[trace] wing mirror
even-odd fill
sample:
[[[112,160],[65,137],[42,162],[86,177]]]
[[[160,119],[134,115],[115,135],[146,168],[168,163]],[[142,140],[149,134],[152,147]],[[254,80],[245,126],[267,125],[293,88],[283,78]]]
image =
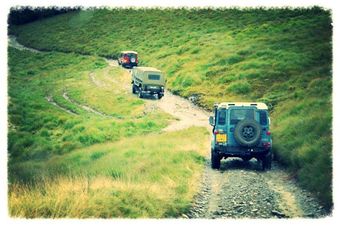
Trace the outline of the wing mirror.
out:
[[[215,121],[214,116],[210,116],[209,119],[209,123],[211,126],[215,126]]]

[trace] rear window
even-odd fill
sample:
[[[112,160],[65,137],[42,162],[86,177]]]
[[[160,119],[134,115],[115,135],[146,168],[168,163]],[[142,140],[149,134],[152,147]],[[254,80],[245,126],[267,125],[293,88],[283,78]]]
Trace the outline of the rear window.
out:
[[[160,80],[160,75],[154,74],[148,74],[148,79],[151,80]]]
[[[254,109],[232,109],[230,112],[230,123],[231,125],[235,125],[240,121],[244,120],[245,119],[253,119],[254,121]]]
[[[218,125],[225,125],[226,121],[226,111],[227,110],[223,109],[219,111],[217,121]]]
[[[127,57],[132,58],[132,57],[136,58],[136,54],[130,53],[126,54],[124,54],[124,57]]]

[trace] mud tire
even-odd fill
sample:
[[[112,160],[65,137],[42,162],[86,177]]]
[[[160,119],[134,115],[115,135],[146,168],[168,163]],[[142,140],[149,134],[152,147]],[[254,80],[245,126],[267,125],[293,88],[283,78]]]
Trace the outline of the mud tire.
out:
[[[219,155],[212,149],[211,152],[211,168],[214,169],[219,169],[220,167],[220,161],[221,159]]]
[[[242,146],[248,147],[252,147],[256,146],[259,142],[261,137],[261,127],[259,123],[257,121],[253,120],[246,119],[239,122],[238,123],[235,128],[234,133],[234,137],[237,143],[241,145]]]

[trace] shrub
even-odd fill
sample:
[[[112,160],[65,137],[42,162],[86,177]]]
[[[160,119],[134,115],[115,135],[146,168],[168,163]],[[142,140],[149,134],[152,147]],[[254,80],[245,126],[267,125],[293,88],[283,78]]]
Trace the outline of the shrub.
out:
[[[250,92],[251,88],[251,86],[247,81],[243,81],[241,80],[242,81],[237,81],[233,82],[228,86],[227,90],[236,94],[242,94],[244,95]]]
[[[96,160],[100,158],[104,155],[106,154],[103,152],[98,151],[96,152],[95,152],[90,155],[90,159],[92,160]]]

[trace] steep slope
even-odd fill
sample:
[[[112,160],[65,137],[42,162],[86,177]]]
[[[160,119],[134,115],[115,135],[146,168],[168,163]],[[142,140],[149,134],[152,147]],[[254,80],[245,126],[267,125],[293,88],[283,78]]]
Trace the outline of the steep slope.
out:
[[[273,124],[272,126],[275,152],[278,159],[290,167],[303,186],[315,192],[329,208],[332,204],[331,180],[332,176],[332,134],[331,130],[332,112],[331,94],[332,90],[332,42],[331,12],[316,7],[308,9],[201,9],[197,10],[175,9],[102,9],[74,12],[39,21],[22,26],[12,27],[10,31],[18,37],[19,42],[34,48],[105,56],[115,58],[120,50],[133,49],[140,53],[141,64],[156,67],[164,71],[168,77],[168,87],[173,93],[188,97],[194,95],[198,104],[210,110],[213,103],[220,101],[264,101],[270,106]]]
[[[209,133],[206,129],[194,126],[180,127],[180,131],[163,131],[179,122],[160,108],[152,105],[155,100],[140,99],[130,92],[130,75],[128,71],[106,62],[103,58],[51,52],[39,52],[21,48],[21,50],[9,48],[9,75],[8,176],[8,209],[11,217],[42,218],[108,218],[175,217],[188,210],[194,195],[197,191],[197,182],[200,178],[208,150]],[[183,99],[177,96],[177,101]]]

